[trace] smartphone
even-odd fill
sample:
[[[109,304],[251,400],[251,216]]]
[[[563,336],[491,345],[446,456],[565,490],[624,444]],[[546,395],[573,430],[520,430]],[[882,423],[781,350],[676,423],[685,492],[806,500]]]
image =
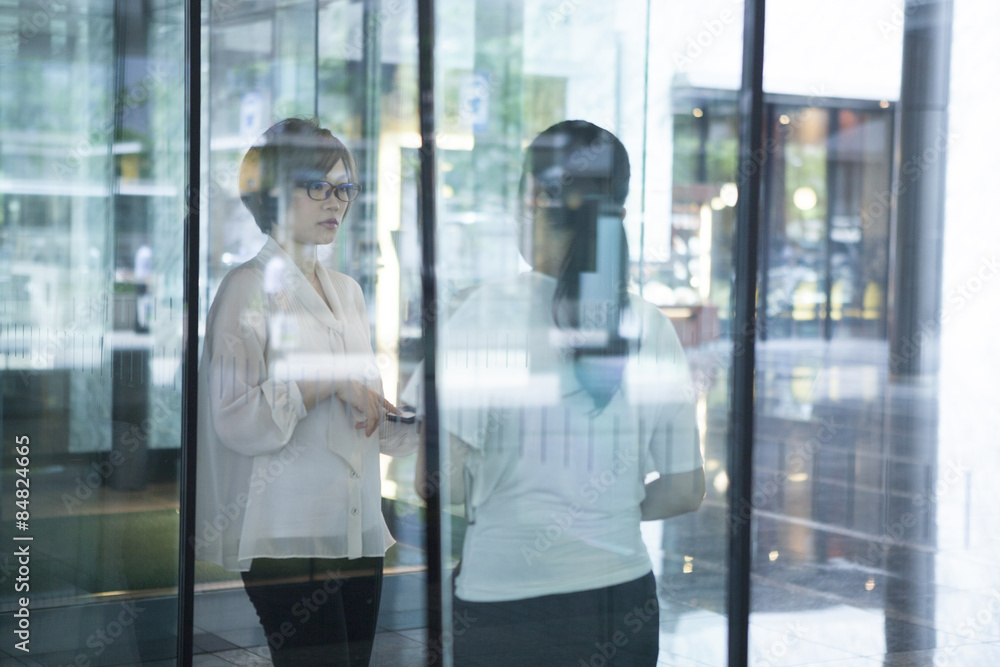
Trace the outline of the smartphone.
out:
[[[415,422],[417,418],[417,414],[411,410],[401,409],[402,414],[396,414],[390,412],[386,414],[386,418],[390,421],[411,424]]]

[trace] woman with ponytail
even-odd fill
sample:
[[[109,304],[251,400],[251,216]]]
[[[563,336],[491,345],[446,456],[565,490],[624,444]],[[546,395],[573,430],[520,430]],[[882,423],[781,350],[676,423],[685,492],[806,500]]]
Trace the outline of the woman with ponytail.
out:
[[[684,355],[671,323],[658,309],[628,292],[628,249],[623,224],[629,181],[628,154],[612,133],[585,121],[564,121],[544,131],[527,148],[520,190],[519,248],[532,270],[507,281],[485,285],[471,294],[442,328],[442,353],[438,364],[441,422],[451,441],[445,502],[465,503],[467,523],[453,601],[455,665],[656,665],[658,650],[658,603],[650,559],[640,534],[640,521],[664,519],[697,509],[704,495],[704,476],[695,418],[694,395]]]

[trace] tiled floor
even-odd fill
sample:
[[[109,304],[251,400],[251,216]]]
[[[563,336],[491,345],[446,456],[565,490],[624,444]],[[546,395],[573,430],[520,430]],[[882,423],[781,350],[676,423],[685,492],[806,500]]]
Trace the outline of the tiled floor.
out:
[[[419,630],[396,632],[384,630],[378,633],[372,660],[372,665],[382,665],[388,667],[408,667],[426,664],[426,641],[424,631]],[[193,666],[198,667],[230,667],[235,664],[244,667],[257,667],[271,664],[267,648],[264,644],[248,648],[218,646],[212,652],[198,653],[193,657]]]
[[[1000,471],[999,419],[977,391],[969,392],[968,369],[976,360],[945,365],[935,384],[888,380],[886,344],[860,341],[762,343],[757,351],[758,403],[756,430],[750,666],[912,666],[995,667],[1000,664],[1000,544],[1000,485],[994,481]],[[726,459],[725,356],[706,348],[690,355],[693,364],[712,386],[703,407],[708,496],[699,512],[661,523],[644,524],[644,537],[653,559],[661,601],[661,665],[720,667],[726,664],[725,570],[728,527],[725,513]],[[269,665],[263,633],[241,587],[199,596],[195,613],[196,665]],[[422,576],[411,572],[387,578],[374,665],[422,665],[427,659]],[[7,659],[4,664],[63,664]],[[403,529],[403,542],[420,543]],[[412,566],[414,552],[402,559]]]

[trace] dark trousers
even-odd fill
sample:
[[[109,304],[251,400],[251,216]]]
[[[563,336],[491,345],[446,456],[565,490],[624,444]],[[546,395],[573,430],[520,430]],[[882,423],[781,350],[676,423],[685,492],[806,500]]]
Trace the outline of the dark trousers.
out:
[[[245,588],[266,634],[273,664],[280,667],[288,666],[303,667],[310,666],[369,667],[376,629],[382,582],[383,558],[357,559],[254,559],[250,571],[242,574]]]
[[[654,575],[650,573],[636,580],[605,588],[502,602],[468,602],[453,596],[453,626],[455,667],[594,667],[617,666],[624,667],[655,666],[658,658],[659,610]]]

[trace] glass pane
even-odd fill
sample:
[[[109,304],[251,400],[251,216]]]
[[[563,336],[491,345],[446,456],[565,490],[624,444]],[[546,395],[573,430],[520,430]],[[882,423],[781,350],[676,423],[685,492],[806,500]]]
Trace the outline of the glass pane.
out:
[[[772,138],[765,179],[767,217],[765,261],[761,269],[761,330],[764,338],[884,337],[886,326],[884,301],[888,286],[889,209],[875,198],[890,188],[894,108],[885,99],[864,102],[799,97],[808,107],[793,103],[794,96],[782,96],[782,102],[767,105],[768,136]]]
[[[773,664],[987,664],[997,660],[996,541],[993,528],[995,400],[997,293],[992,286],[997,227],[980,209],[997,173],[992,163],[1000,138],[988,117],[999,101],[1000,53],[980,27],[999,17],[995,5],[971,0],[950,3],[891,2],[878,6],[860,1],[804,7],[800,2],[768,2],[765,90],[771,94],[768,130],[775,138],[766,183],[766,249],[760,297],[766,306],[766,339],[758,346],[755,496],[757,522],[751,616],[751,662]],[[809,53],[809,68],[795,60]]]
[[[418,426],[378,417],[376,395],[393,403],[416,363],[420,344],[419,249],[416,220],[416,22],[412,3],[308,2],[214,3],[205,18],[205,150],[202,156],[202,286],[196,588],[194,633],[197,650],[233,662],[272,660],[277,664],[391,664],[419,664],[425,642],[423,515],[413,483]]]
[[[438,3],[436,63],[438,151],[437,266],[441,342],[437,358],[443,455],[440,485],[444,506],[444,537],[445,656],[455,664],[726,664],[727,443],[729,340],[737,144],[735,101],[739,83],[742,12],[730,3],[573,3],[509,0]],[[411,385],[403,398],[417,401],[420,393]]]
[[[28,664],[157,664],[174,661],[176,650],[182,304],[181,291],[183,196],[183,2],[128,4],[96,1],[72,3],[1,3],[5,61],[0,69],[0,115],[4,118],[0,151],[0,291],[3,397],[3,525],[5,582],[0,601],[20,635],[3,645],[4,652]]]

